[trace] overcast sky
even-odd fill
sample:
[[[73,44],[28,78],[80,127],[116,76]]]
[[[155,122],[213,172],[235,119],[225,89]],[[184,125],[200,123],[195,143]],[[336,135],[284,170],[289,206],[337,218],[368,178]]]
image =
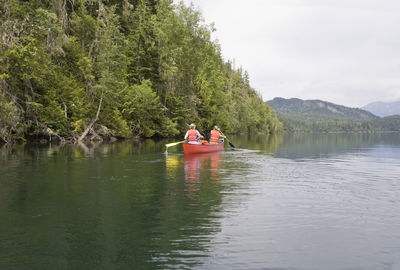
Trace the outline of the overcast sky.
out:
[[[221,45],[224,60],[235,60],[236,67],[241,66],[250,73],[250,85],[260,93],[265,101],[276,97],[310,99],[319,99],[351,107],[361,107],[373,101],[391,101],[400,99],[400,0],[249,0],[245,1],[233,0],[184,0],[187,5],[191,3],[201,12],[207,24],[214,23],[217,30],[214,35]]]

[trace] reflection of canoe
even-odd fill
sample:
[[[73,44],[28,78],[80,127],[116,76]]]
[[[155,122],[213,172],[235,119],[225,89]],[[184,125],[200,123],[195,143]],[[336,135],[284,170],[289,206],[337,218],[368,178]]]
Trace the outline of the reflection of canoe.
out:
[[[205,153],[219,151],[222,151],[224,148],[224,143],[222,142],[218,144],[203,144],[199,145],[193,144],[184,143],[183,145],[183,149],[185,154]]]
[[[219,172],[221,156],[222,152],[220,151],[214,151],[216,152],[185,154],[184,159],[185,180],[187,181],[185,185],[187,191],[199,190],[200,186],[199,186],[198,182],[202,176],[208,180],[218,181],[219,177]]]

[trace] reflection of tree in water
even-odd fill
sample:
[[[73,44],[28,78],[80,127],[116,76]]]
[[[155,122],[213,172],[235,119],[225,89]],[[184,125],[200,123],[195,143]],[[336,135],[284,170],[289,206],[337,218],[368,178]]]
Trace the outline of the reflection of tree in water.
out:
[[[281,143],[282,145],[283,139],[283,135],[281,134],[276,134],[262,135],[264,134],[256,135],[246,134],[244,135],[232,136],[231,140],[234,142],[236,147],[249,149],[252,150],[261,150],[270,153],[275,153],[278,148]]]
[[[168,156],[165,164],[164,144],[151,141],[138,142],[119,142],[110,144],[104,143],[96,145],[36,145],[16,146],[12,149],[1,149],[1,170],[8,178],[0,181],[1,203],[0,212],[3,222],[3,232],[17,237],[10,238],[0,232],[0,239],[9,239],[0,243],[0,248],[8,251],[2,255],[10,259],[2,262],[17,265],[29,265],[33,268],[43,269],[50,265],[58,265],[58,269],[160,269],[177,268],[186,269],[200,263],[202,257],[207,256],[207,248],[215,231],[219,230],[219,225],[213,218],[221,203],[221,188],[218,184],[220,157],[212,156],[198,160],[200,167],[194,167],[199,173],[194,175],[198,179],[191,179],[197,183],[194,197],[188,196],[184,156]]]
[[[320,134],[308,134],[301,133],[297,134],[289,134],[285,135],[283,143],[274,154],[275,157],[281,157],[297,159],[298,158],[316,158],[334,154],[344,154],[350,152],[358,151],[358,149],[364,149],[371,148],[378,144],[400,144],[400,139],[396,140],[397,136],[393,136],[393,134],[381,133],[342,133]]]
[[[57,269],[188,269],[201,263],[203,257],[207,256],[212,237],[220,228],[218,216],[222,206],[221,166],[231,173],[230,166],[238,172],[246,163],[237,162],[221,163],[225,153],[206,154],[201,156],[163,155],[164,143],[149,140],[138,142],[127,141],[118,143],[80,146],[76,145],[53,146],[41,145],[16,145],[10,148],[0,148],[0,218],[2,222],[0,233],[0,269],[19,268],[45,269],[52,265],[57,265]],[[282,137],[254,136],[229,138],[239,148],[260,149],[268,152],[287,153],[292,156],[297,153],[310,156],[360,146],[391,143],[399,145],[398,136],[357,134],[353,136],[331,135],[319,137],[306,134],[291,138],[286,137],[282,145]]]
[[[357,149],[379,144],[400,145],[400,136],[395,133],[331,133],[327,134],[315,133],[295,133],[293,134],[261,135],[246,135],[232,136],[231,140],[240,148],[244,148],[254,150],[262,150],[272,154],[276,157],[291,158],[295,159],[300,158],[316,158],[325,156],[331,154],[339,154],[351,151],[357,151]]]
[[[215,217],[216,212],[219,208],[222,200],[221,191],[222,187],[219,185],[220,169],[219,171],[222,153],[208,153],[208,154],[176,156],[178,155],[170,155],[166,156],[166,170],[168,182],[168,193],[172,195],[167,198],[173,202],[167,203],[168,210],[164,209],[163,212],[168,213],[164,217],[167,223],[174,224],[175,230],[169,231],[164,241],[166,241],[168,255],[162,258],[169,263],[172,261],[179,262],[183,265],[182,268],[193,266],[200,263],[202,257],[208,256],[207,249],[214,233],[219,230],[219,225]],[[162,269],[167,264],[159,261],[158,264]]]

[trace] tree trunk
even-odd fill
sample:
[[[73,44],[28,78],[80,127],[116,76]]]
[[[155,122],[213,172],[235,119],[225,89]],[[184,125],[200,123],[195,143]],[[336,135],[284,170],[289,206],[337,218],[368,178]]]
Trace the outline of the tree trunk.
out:
[[[95,140],[93,139],[96,138],[100,141],[104,141],[103,140],[99,134],[95,131],[93,130],[95,129],[91,129],[90,132],[93,134],[91,138],[90,139],[91,141]]]
[[[103,97],[103,92],[102,92],[100,100],[98,107],[97,112],[95,116],[96,117],[93,117],[91,121],[83,133],[78,139],[78,142],[82,142],[82,141],[87,135],[93,126],[94,124],[98,119],[101,108]]]
[[[0,140],[1,139],[6,143],[4,144],[8,144],[8,141],[4,138],[0,136]]]
[[[67,106],[64,101],[62,101],[64,108],[64,115],[66,119],[68,119],[67,110]]]

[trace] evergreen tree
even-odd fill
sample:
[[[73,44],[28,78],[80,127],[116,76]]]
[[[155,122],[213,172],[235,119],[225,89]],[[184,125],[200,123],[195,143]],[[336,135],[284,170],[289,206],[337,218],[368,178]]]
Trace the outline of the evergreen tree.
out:
[[[137,136],[148,137],[156,136],[165,137],[183,134],[191,122],[197,123],[200,130],[207,132],[215,124],[221,126],[225,133],[246,132],[277,132],[282,128],[274,112],[249,85],[249,74],[233,67],[222,59],[219,44],[211,39],[211,33],[215,30],[213,26],[205,24],[199,12],[182,4],[175,5],[172,0],[117,0],[109,1],[95,0],[13,1],[3,0],[0,9],[0,141],[7,142],[15,139],[55,137],[80,141],[86,139],[101,139],[108,136],[123,137]]]

